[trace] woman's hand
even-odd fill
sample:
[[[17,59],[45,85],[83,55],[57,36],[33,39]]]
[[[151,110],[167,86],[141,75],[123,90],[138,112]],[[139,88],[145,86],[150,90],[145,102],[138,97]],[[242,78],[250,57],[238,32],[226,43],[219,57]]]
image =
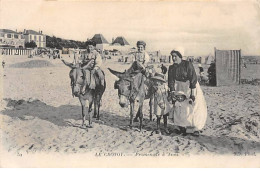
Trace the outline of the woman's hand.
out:
[[[174,96],[174,91],[168,91],[167,101],[168,100],[170,102],[172,102],[172,104],[175,104],[176,100]]]
[[[189,103],[191,104],[195,102],[195,96],[194,95],[190,95],[190,98]]]

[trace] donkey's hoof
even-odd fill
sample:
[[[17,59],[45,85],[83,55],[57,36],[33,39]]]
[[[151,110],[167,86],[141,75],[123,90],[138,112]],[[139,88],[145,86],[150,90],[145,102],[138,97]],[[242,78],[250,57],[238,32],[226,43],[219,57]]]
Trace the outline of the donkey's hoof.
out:
[[[160,130],[156,130],[155,133],[161,135],[161,131]]]
[[[92,125],[88,125],[88,128],[94,128],[94,126]]]
[[[128,129],[132,130],[133,128],[133,126],[132,125],[128,125],[127,128]]]
[[[138,118],[134,118],[133,122],[134,121],[135,122],[139,122],[139,119]]]
[[[166,134],[170,134],[170,131],[167,129],[165,129],[165,132]]]

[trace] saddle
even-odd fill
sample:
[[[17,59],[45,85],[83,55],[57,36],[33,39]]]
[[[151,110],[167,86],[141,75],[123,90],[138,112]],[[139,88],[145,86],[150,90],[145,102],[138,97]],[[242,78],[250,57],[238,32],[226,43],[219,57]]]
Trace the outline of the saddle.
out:
[[[105,80],[104,72],[100,69],[96,70],[85,70],[85,82],[86,86],[90,88],[90,89],[94,89],[99,86],[104,86],[104,78]]]

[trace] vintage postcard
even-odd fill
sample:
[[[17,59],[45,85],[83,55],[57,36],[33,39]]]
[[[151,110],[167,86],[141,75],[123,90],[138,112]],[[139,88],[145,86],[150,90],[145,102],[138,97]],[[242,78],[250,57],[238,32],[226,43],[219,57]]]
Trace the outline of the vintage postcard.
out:
[[[254,0],[211,0],[117,1],[53,0],[0,0],[0,58],[1,62],[0,73],[1,94],[0,125],[0,167],[31,167],[44,168],[54,167],[131,168],[214,167],[260,167],[260,14],[260,0]]]

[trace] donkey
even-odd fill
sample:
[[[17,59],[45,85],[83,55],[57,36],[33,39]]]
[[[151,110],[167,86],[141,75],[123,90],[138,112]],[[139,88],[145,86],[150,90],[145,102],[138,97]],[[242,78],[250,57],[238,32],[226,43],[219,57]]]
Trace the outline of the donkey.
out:
[[[92,125],[92,117],[97,118],[98,121],[100,119],[100,115],[99,108],[100,110],[102,96],[106,88],[106,81],[104,81],[104,86],[100,85],[100,80],[96,79],[96,85],[95,89],[90,89],[87,85],[85,90],[82,90],[84,86],[86,77],[90,76],[91,75],[87,75],[84,69],[86,69],[91,66],[88,64],[86,65],[82,68],[71,63],[68,63],[63,60],[61,61],[67,66],[71,68],[71,70],[69,74],[69,76],[71,80],[72,96],[74,97],[74,96],[78,97],[81,104],[82,110],[82,128],[85,124],[85,122],[87,115],[89,118],[89,123],[88,127],[90,128],[94,127]],[[91,115],[93,115],[92,108],[93,102],[94,104],[94,116]],[[103,74],[105,73],[102,70]]]
[[[114,85],[114,89],[118,89],[119,103],[121,107],[127,107],[130,101],[130,123],[129,127],[132,128],[133,122],[134,121],[138,122],[138,117],[140,121],[140,125],[139,127],[140,131],[142,130],[143,116],[142,107],[143,109],[143,103],[145,99],[150,99],[149,103],[150,109],[150,119],[152,122],[153,94],[153,90],[152,81],[148,78],[147,78],[141,73],[134,73],[130,74],[118,72],[108,68],[108,69],[111,73],[119,78],[119,80],[115,81]],[[138,104],[138,110],[135,119],[133,120],[134,113],[136,104]]]

